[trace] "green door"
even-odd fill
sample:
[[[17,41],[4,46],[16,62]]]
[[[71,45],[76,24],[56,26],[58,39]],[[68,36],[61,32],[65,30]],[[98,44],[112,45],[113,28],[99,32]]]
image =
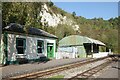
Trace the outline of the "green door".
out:
[[[47,43],[47,57],[49,58],[53,58],[54,56],[54,48],[53,43]]]

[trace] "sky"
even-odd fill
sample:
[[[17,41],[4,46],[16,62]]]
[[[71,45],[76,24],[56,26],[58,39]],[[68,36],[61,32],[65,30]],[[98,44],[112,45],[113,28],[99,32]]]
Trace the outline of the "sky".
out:
[[[60,8],[70,13],[75,12],[77,16],[81,16],[87,18],[87,19],[91,19],[96,17],[97,18],[103,18],[105,20],[109,20],[107,19],[113,18],[118,16],[118,2],[54,2],[54,6],[55,5]]]

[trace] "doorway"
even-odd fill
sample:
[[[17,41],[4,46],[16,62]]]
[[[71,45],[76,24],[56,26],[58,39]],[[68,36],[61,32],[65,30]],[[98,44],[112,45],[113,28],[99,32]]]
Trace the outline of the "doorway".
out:
[[[47,43],[47,57],[49,58],[53,58],[54,56],[54,48],[53,43]]]

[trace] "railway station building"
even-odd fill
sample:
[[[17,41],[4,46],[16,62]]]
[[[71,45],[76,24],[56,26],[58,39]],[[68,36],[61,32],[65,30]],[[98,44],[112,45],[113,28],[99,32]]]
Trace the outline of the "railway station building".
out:
[[[93,57],[95,58],[107,56],[108,52],[101,52],[100,48],[102,48],[100,47],[106,48],[106,45],[102,42],[101,41],[90,38],[83,36],[76,35],[73,35],[65,37],[59,41],[58,51],[57,56],[58,60],[60,58],[66,58],[64,57],[70,58],[74,58],[81,57],[79,58]]]
[[[25,27],[19,24],[13,23],[11,23],[11,24],[3,28],[2,38],[1,40],[0,61],[1,64],[5,64],[8,63],[6,64],[16,63],[18,61],[23,61],[25,60],[32,61],[30,60],[35,61],[41,58],[42,57],[46,57],[50,59],[52,58],[56,58],[55,57],[56,41],[57,37],[51,34],[40,29],[35,28],[31,27],[26,31],[28,32],[25,32],[24,28]]]

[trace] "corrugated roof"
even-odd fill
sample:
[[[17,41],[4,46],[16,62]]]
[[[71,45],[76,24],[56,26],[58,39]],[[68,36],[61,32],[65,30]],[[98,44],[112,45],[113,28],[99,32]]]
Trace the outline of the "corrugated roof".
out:
[[[101,41],[90,38],[86,37],[89,41],[90,39],[90,42],[95,44],[104,45],[104,46],[106,45],[102,42]]]
[[[72,46],[79,45],[83,45],[83,43],[92,43],[101,45],[105,45],[105,44],[98,40],[97,40],[83,36],[76,35],[73,35],[65,37],[59,41],[59,46]]]
[[[83,45],[83,41],[85,41],[83,37],[84,36],[72,35],[70,36],[65,37],[59,41],[59,46],[66,46],[79,45]]]
[[[28,34],[35,35],[48,37],[52,38],[56,38],[57,40],[57,37],[56,36],[49,33],[40,29],[34,28],[35,27],[30,27],[28,30]],[[25,27],[19,24],[13,23],[11,23],[11,24],[5,27],[4,27],[3,31],[8,31],[21,33],[25,33],[24,28]]]

